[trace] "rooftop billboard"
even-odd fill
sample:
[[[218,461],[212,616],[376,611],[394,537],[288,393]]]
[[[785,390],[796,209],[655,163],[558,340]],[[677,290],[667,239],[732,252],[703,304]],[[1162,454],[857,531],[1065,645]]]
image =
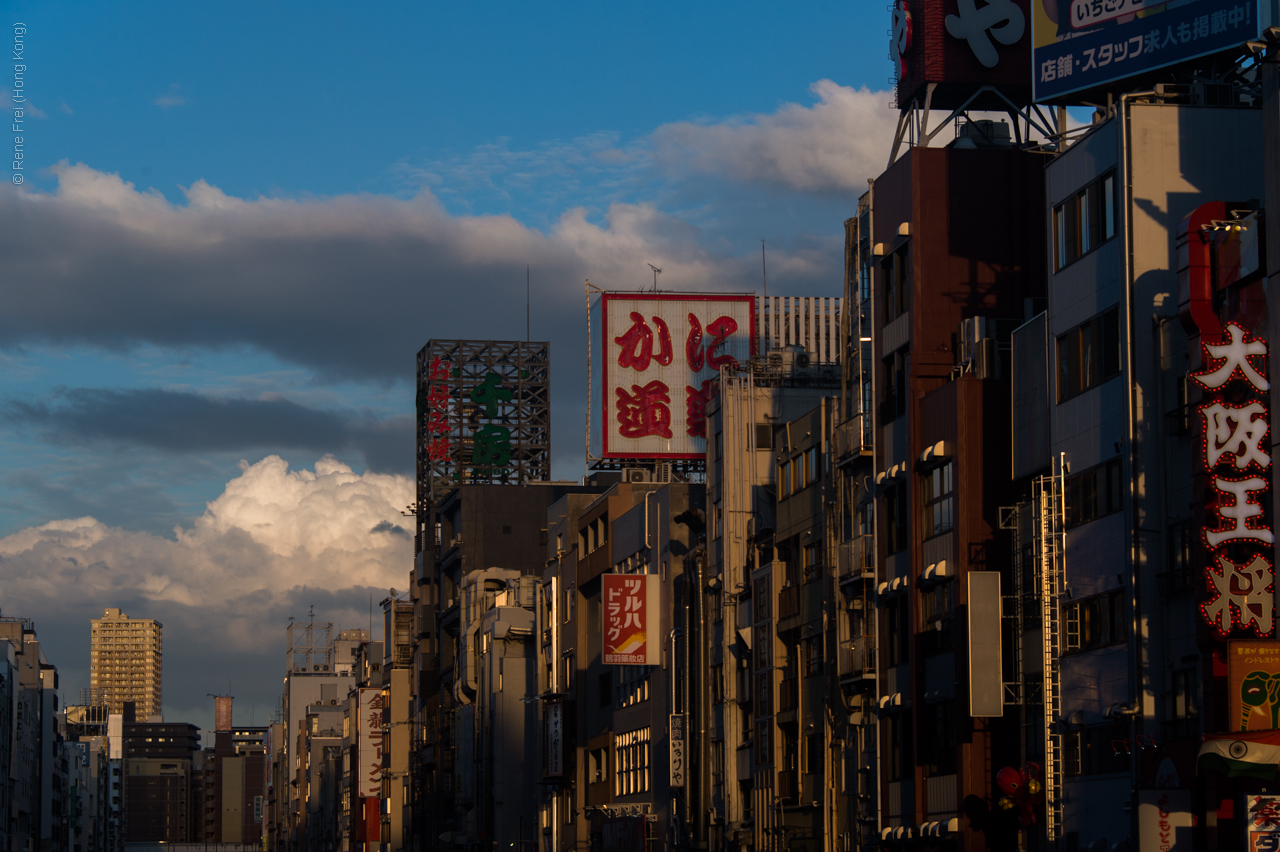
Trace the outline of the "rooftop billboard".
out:
[[[756,353],[755,296],[743,295],[606,294],[602,296],[603,342],[602,454],[607,459],[697,459],[706,456],[706,408],[719,367],[743,364]]]
[[[1227,49],[1259,36],[1259,21],[1256,0],[1180,0],[1160,3],[1149,0],[1032,0],[1034,99],[1042,102]]]

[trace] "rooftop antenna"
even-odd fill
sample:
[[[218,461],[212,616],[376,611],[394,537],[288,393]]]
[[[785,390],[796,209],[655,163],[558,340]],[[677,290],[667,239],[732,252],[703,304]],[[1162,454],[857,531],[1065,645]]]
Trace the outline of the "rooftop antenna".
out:
[[[530,333],[530,312],[531,308],[530,293],[530,268],[527,264],[526,271],[526,342],[530,342],[531,338]]]
[[[762,246],[762,270],[763,296],[767,301],[767,266],[765,248],[765,239],[762,238],[761,242]]]
[[[657,267],[650,263],[646,264],[653,270],[654,278],[653,288],[653,292],[658,292],[657,281],[657,276],[662,273],[663,270]]]

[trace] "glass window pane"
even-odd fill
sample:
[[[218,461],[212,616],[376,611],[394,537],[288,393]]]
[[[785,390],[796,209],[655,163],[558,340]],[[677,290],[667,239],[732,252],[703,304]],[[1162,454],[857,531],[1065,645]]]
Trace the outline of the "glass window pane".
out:
[[[1102,181],[1103,191],[1103,231],[1104,239],[1109,239],[1115,235],[1115,220],[1114,175],[1108,175]]]

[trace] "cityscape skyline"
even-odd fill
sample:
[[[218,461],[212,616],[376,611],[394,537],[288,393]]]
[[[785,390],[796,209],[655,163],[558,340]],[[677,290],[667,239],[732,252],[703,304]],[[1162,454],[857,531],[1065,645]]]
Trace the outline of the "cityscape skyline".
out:
[[[187,556],[234,533],[207,534],[208,503],[220,510],[255,487],[263,504],[330,453],[356,473],[399,476],[388,492],[411,488],[413,354],[432,336],[523,339],[525,311],[494,314],[492,304],[523,304],[526,266],[531,267],[533,335],[554,341],[553,475],[581,477],[586,340],[580,308],[582,279],[618,287],[648,286],[658,265],[663,289],[752,291],[760,285],[760,239],[766,237],[770,294],[838,294],[840,226],[846,202],[881,165],[895,121],[876,37],[855,25],[858,10],[825,3],[806,16],[779,15],[767,7],[653,7],[641,15],[567,8],[526,20],[494,21],[478,10],[400,12],[356,26],[362,33],[455,30],[469,37],[424,53],[402,39],[384,53],[423,71],[391,88],[371,84],[389,71],[376,59],[353,90],[350,65],[330,65],[327,45],[352,34],[350,22],[308,13],[250,16],[260,24],[247,30],[220,16],[152,4],[122,17],[82,2],[51,15],[42,4],[18,3],[13,14],[26,23],[27,183],[0,188],[0,255],[22,260],[23,276],[62,290],[52,314],[9,278],[9,321],[0,330],[6,373],[0,396],[1,456],[9,498],[0,501],[0,552],[9,555],[33,538],[70,538]],[[166,600],[144,573],[125,572],[78,603],[79,577],[62,598],[37,585],[9,584],[3,606],[43,623],[68,685],[88,686],[89,657],[79,627],[101,606],[119,606],[166,623],[168,659],[231,674],[233,666],[199,648],[182,603]],[[285,116],[251,118],[223,82],[239,73],[242,50],[264,62],[259,95],[279,103],[359,100],[367,106],[361,129],[330,139]],[[393,532],[369,537],[367,556],[383,564],[345,597],[302,589],[254,613],[279,628],[313,604],[358,627],[369,597],[397,584],[400,538]],[[563,40],[627,39],[637,61],[584,74],[548,57]],[[99,35],[123,30],[140,44],[167,45],[169,31],[192,33],[187,57],[163,48],[107,58]],[[527,67],[521,75],[450,73],[447,67],[471,68],[467,47]],[[251,555],[259,569],[287,564],[301,585],[313,554],[284,555],[270,542]],[[165,697],[176,713],[205,713],[202,687],[174,680]],[[312,264],[311,239],[341,244],[348,262]],[[413,499],[398,493],[366,527],[404,525],[398,511]],[[298,86],[278,90],[277,62],[313,69]],[[262,128],[260,150],[245,156],[245,121]],[[601,86],[645,91],[643,98],[597,99]],[[840,26],[867,42],[862,50],[822,34]],[[114,294],[103,310],[80,310],[104,286]],[[245,690],[265,706],[275,686],[263,680]],[[407,251],[384,253],[381,231],[398,234]],[[217,232],[223,250],[208,256],[197,235]],[[504,50],[474,47],[479,32],[504,40]],[[269,272],[258,261],[263,252],[292,261]],[[239,462],[273,472],[246,484]],[[263,633],[242,659],[266,660]],[[201,322],[176,324],[150,317],[199,314]],[[486,246],[483,258],[451,247],[457,241]],[[290,33],[301,17],[309,20],[310,40]],[[166,234],[162,253],[144,234]],[[271,58],[280,44],[292,44],[290,57]],[[80,257],[69,278],[60,258]],[[803,147],[830,153],[795,159]],[[108,64],[116,86],[101,85]]]

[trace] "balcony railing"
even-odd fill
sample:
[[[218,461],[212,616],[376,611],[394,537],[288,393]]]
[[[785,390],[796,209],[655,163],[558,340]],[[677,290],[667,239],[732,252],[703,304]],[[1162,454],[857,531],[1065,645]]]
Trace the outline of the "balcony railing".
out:
[[[871,422],[869,417],[860,414],[855,416],[836,427],[833,434],[834,453],[837,461],[864,455],[869,455],[872,451],[872,443]]]
[[[841,642],[839,646],[839,673],[841,677],[847,679],[874,676],[876,669],[876,649],[873,637],[861,637],[857,639]]]
[[[785,586],[780,592],[778,598],[778,620],[792,618],[798,616],[800,611],[800,585]]]
[[[791,769],[777,772],[777,790],[779,798],[784,800],[795,801],[799,799],[799,774],[798,770]]]
[[[778,698],[778,712],[797,709],[799,702],[799,678],[793,678],[784,680],[779,683]]]
[[[842,581],[861,579],[873,579],[875,575],[875,557],[874,536],[864,535],[840,545],[837,550],[838,574]]]

